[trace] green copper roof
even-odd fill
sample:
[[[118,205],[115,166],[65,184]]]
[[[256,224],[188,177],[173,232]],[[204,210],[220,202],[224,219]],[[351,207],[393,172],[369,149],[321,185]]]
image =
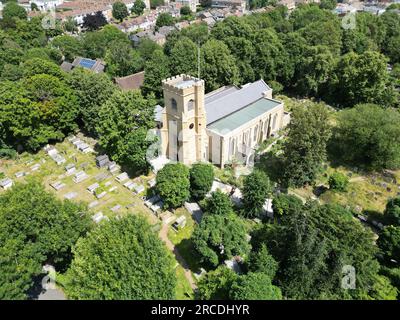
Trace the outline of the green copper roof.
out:
[[[281,103],[276,101],[264,98],[262,98],[231,114],[212,123],[206,126],[207,128],[221,134],[225,134],[232,131],[259,116],[281,104]]]

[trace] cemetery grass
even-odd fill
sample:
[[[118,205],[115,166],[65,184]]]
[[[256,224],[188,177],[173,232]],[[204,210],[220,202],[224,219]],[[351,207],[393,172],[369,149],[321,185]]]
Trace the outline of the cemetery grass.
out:
[[[400,191],[400,187],[395,183],[380,173],[368,173],[340,166],[336,168],[328,166],[326,170],[322,173],[317,181],[316,186],[322,186],[329,188],[328,180],[330,175],[336,171],[340,172],[349,177],[349,181],[347,191],[341,192],[327,189],[317,198],[321,204],[334,203],[349,207],[357,212],[361,209],[366,214],[371,214],[379,219],[379,216],[382,215],[388,199],[397,196]],[[304,199],[315,198],[314,188],[310,186],[290,190],[294,193],[298,195]],[[399,184],[400,182],[400,170],[396,170],[393,174]]]

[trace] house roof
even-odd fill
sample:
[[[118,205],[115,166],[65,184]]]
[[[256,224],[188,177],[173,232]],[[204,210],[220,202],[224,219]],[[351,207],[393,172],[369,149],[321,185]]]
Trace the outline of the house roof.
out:
[[[116,83],[123,91],[139,89],[143,84],[144,78],[144,71],[123,77],[115,78]]]
[[[258,100],[239,110],[207,126],[207,128],[221,134],[225,134],[236,129],[237,128],[254,119],[268,111],[269,111],[281,104],[282,103],[271,99],[263,98],[259,98]]]
[[[72,63],[70,63],[65,61],[63,62],[62,62],[61,66],[60,66],[62,70],[66,71],[67,72],[71,71],[73,67]]]
[[[264,92],[271,90],[271,89],[262,79],[252,83],[245,85],[240,89],[236,87],[227,87],[222,90],[218,89],[206,95],[205,100],[205,107],[207,118],[207,126],[218,120],[238,111],[263,97]]]

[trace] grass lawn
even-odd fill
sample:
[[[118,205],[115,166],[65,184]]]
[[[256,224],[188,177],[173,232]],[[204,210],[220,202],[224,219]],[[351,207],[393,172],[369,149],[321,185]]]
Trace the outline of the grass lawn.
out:
[[[72,143],[67,140],[54,145],[62,156],[66,159],[66,163],[58,165],[42,150],[34,154],[27,153],[23,153],[15,160],[1,160],[0,165],[0,172],[3,172],[5,176],[10,178],[15,182],[21,182],[27,179],[34,179],[42,182],[47,190],[54,193],[58,198],[63,199],[66,194],[70,192],[77,192],[76,197],[71,201],[90,203],[96,200],[100,203],[91,209],[92,213],[101,212],[107,216],[111,217],[117,215],[121,216],[133,213],[143,215],[152,224],[158,223],[158,219],[145,207],[139,196],[134,194],[115,180],[115,176],[119,173],[110,174],[106,168],[98,169],[95,162],[96,153],[91,153],[85,154],[77,150]],[[89,177],[85,180],[79,183],[73,181],[74,174],[66,175],[65,166],[71,163],[75,164],[76,172],[83,170]],[[99,183],[101,189],[107,192],[106,196],[98,200],[86,188],[95,183]],[[57,191],[50,186],[50,184],[59,181],[64,183],[65,187]],[[151,177],[140,177],[135,180],[147,187],[146,181]],[[19,178],[14,177],[16,173],[21,171],[28,172],[27,176]],[[108,177],[100,182],[98,175],[107,173]],[[119,204],[121,207],[118,211],[114,212],[109,209]],[[31,167],[36,164],[40,164],[40,168],[36,171],[32,171]],[[91,139],[79,137],[89,144],[94,142]],[[116,189],[113,191],[108,191],[112,188]]]
[[[176,270],[177,283],[176,290],[176,299],[179,300],[193,300],[194,298],[193,290],[192,290],[190,285],[188,281],[185,276],[183,267],[182,266],[178,264],[175,270]]]
[[[186,226],[178,231],[175,230],[171,227],[169,230],[168,237],[175,245],[182,257],[184,258],[192,272],[198,272],[201,266],[200,267],[199,261],[200,259],[195,250],[192,242],[190,239],[192,235],[196,223],[189,212],[183,207],[175,210],[174,214],[178,217],[182,215],[186,215]]]
[[[343,167],[333,168],[329,166],[323,175],[317,180],[317,185],[323,185],[328,187],[328,178],[333,172],[338,171],[348,176],[350,180],[347,192],[339,192],[331,190],[327,190],[318,198],[321,203],[337,203],[354,209],[357,207],[361,208],[366,214],[370,214],[375,217],[383,213],[388,199],[398,195],[400,191],[400,185],[395,183],[383,175],[376,173],[371,173],[357,172],[348,168]],[[307,187],[291,190],[296,194],[306,199],[314,196],[312,187]],[[393,172],[395,179],[400,182],[400,170]]]

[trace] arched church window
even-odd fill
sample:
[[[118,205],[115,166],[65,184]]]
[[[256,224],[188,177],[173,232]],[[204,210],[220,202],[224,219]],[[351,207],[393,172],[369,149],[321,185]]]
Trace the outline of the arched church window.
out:
[[[173,110],[177,110],[177,103],[175,99],[173,97],[171,100],[171,106]]]
[[[188,106],[188,111],[194,110],[194,106],[195,104],[193,99],[191,99],[190,101],[189,99]]]

